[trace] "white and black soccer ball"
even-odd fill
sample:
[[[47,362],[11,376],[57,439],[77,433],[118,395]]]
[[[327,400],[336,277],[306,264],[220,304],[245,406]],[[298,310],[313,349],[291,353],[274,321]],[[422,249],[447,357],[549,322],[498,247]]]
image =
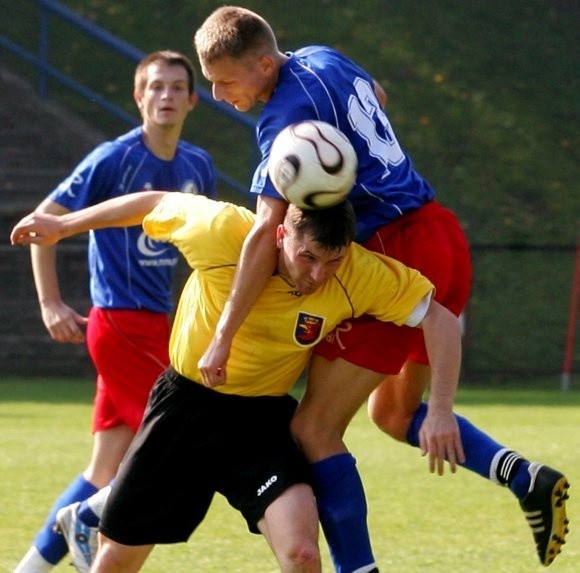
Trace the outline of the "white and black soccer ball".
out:
[[[342,132],[330,124],[322,121],[309,120],[287,126],[275,138],[270,151],[268,173],[275,188],[286,200],[302,208],[313,209],[331,207],[344,199],[351,189],[356,178],[357,164],[357,157],[353,146]]]

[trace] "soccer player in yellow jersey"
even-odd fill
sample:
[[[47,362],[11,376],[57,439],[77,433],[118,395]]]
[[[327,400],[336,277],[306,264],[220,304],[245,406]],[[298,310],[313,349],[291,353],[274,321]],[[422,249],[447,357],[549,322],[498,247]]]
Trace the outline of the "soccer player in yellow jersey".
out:
[[[425,277],[395,260],[371,252],[354,243],[355,217],[348,201],[325,210],[301,210],[291,204],[276,236],[279,253],[277,269],[234,339],[225,384],[209,383],[196,366],[212,335],[230,291],[244,239],[254,223],[255,214],[242,207],[189,194],[144,192],[115,199],[59,217],[33,212],[14,227],[11,238],[13,244],[48,244],[90,229],[142,223],[147,236],[176,245],[193,269],[181,295],[170,339],[171,367],[159,378],[151,394],[144,419],[114,482],[100,525],[101,545],[91,569],[92,573],[138,572],[155,544],[186,541],[205,516],[215,492],[223,494],[244,516],[251,532],[264,534],[283,572],[320,572],[317,508],[309,482],[309,468],[290,435],[289,424],[297,402],[287,394],[308,362],[311,349],[341,321],[365,314],[400,325],[422,326],[432,366],[441,375],[457,381],[460,367],[460,326],[456,316],[432,299],[434,285]]]

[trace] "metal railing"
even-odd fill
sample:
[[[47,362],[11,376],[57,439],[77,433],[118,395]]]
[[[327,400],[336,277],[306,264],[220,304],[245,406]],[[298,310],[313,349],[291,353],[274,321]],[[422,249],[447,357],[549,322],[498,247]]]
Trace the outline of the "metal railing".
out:
[[[33,66],[37,72],[37,88],[39,96],[43,99],[49,99],[48,80],[53,79],[73,92],[96,105],[112,116],[131,126],[139,125],[140,120],[113,103],[106,97],[88,88],[74,78],[51,65],[49,48],[53,31],[52,21],[54,17],[70,25],[80,33],[111,49],[116,54],[136,64],[146,53],[81,17],[55,0],[30,0],[38,5],[39,13],[38,50],[36,54],[0,32],[0,45]],[[201,100],[215,110],[251,131],[253,136],[255,125],[255,118],[239,112],[227,104],[215,101],[207,89],[198,85],[196,90]],[[218,179],[237,192],[247,194],[247,187],[225,172],[216,169]],[[255,150],[253,157],[248,158],[249,164],[257,159]]]

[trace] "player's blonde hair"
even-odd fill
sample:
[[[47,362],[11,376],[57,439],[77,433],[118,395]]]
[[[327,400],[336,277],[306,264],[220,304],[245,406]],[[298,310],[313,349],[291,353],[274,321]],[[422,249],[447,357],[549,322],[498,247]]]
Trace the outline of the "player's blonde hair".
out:
[[[257,56],[276,53],[278,49],[276,38],[272,28],[265,19],[250,10],[237,6],[222,6],[214,11],[202,24],[200,28],[195,32],[193,43],[200,62],[209,64],[224,57],[239,59],[248,55]]]
[[[143,57],[136,67],[134,81],[134,87],[136,92],[143,94],[148,80],[148,74],[147,69],[150,64],[159,62],[163,62],[170,66],[181,66],[186,70],[188,78],[188,91],[190,95],[195,91],[196,78],[194,68],[192,62],[184,55],[178,52],[170,50],[163,50],[150,53]]]

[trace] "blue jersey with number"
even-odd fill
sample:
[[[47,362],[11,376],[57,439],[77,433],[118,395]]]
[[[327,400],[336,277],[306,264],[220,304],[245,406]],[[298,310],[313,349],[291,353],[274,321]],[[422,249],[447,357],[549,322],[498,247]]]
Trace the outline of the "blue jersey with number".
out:
[[[276,135],[287,125],[310,119],[325,121],[340,129],[348,138],[356,151],[358,159],[358,171],[355,185],[349,195],[357,216],[357,241],[361,242],[369,238],[377,229],[399,217],[402,213],[419,207],[434,198],[434,190],[414,169],[411,160],[399,144],[387,117],[374,92],[372,77],[359,66],[332,48],[321,46],[309,46],[287,54],[290,58],[281,68],[276,89],[262,110],[257,125],[257,134],[262,160],[254,175],[251,192],[280,198],[267,176],[267,162],[271,145]]]
[[[96,204],[111,198],[145,190],[181,191],[215,197],[215,174],[212,159],[206,151],[183,141],[179,142],[174,158],[168,162],[152,154],[143,142],[142,129],[138,127],[114,140],[101,144],[87,156],[63,182],[49,195],[50,199],[72,211]],[[89,233],[88,250],[91,300],[94,306],[109,309],[144,309],[156,312],[172,312],[172,281],[179,255],[177,249],[168,243],[154,241],[148,238],[140,226],[96,230]]]

